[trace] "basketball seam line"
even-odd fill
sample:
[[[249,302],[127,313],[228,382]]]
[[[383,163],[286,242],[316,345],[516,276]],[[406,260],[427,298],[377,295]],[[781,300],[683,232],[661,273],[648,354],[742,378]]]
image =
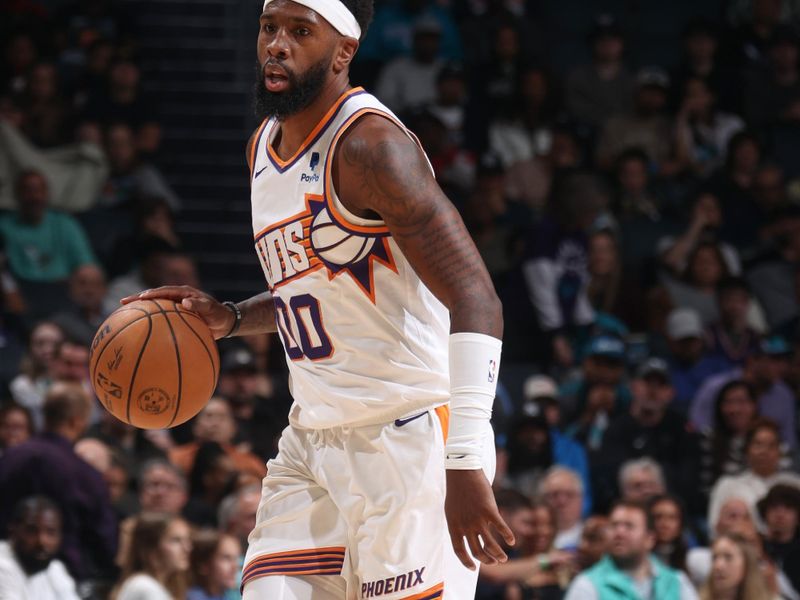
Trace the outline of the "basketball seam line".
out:
[[[172,418],[168,424],[167,428],[171,427],[177,417],[180,408],[182,392],[182,368],[179,345],[178,344],[173,327],[166,312],[160,304],[154,300],[148,300],[154,303],[164,317],[170,332],[173,341],[173,345],[175,349],[178,372],[178,387],[175,411]]]
[[[126,410],[126,417],[128,424],[132,425],[130,416],[131,404],[131,398],[133,389],[133,385],[137,374],[140,363],[150,337],[152,330],[152,315],[147,312],[148,324],[148,331],[139,353],[131,375],[131,380],[128,392],[128,398]]]
[[[203,347],[208,355],[211,363],[212,369],[212,373],[214,384],[214,388],[216,388],[217,378],[217,368],[212,354],[208,347],[201,337],[188,322],[184,317],[181,311],[175,311],[179,317],[190,330],[197,338],[201,343]]]
[[[129,326],[142,320],[150,314],[140,308],[132,307],[128,310],[133,310],[143,312],[143,316],[137,318],[127,323],[120,329],[114,332],[112,336],[108,339],[99,352],[94,368],[90,374],[91,380],[93,383],[102,355],[116,337]]]

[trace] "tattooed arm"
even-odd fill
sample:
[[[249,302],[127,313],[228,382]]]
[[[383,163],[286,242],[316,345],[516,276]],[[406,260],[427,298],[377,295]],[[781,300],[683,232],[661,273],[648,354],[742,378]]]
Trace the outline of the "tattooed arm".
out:
[[[379,116],[368,115],[356,122],[344,135],[334,156],[333,173],[334,185],[345,207],[353,213],[363,217],[377,216],[386,223],[394,239],[422,281],[450,309],[451,333],[483,334],[500,340],[503,332],[502,309],[482,260],[457,211],[438,186],[421,151],[413,141],[393,123]],[[481,469],[464,470],[448,469],[445,509],[454,551],[465,567],[475,569],[466,547],[484,564],[503,562],[508,558],[494,537],[498,531],[508,544],[513,544],[514,536],[498,512],[490,485]]]
[[[503,327],[501,305],[482,260],[457,211],[438,186],[421,151],[396,125],[381,117],[369,115],[356,122],[343,137],[334,160],[334,184],[340,199],[349,210],[359,216],[378,215],[387,225],[393,237],[416,272],[425,284],[449,309],[451,317],[451,332],[478,332],[502,339]]]

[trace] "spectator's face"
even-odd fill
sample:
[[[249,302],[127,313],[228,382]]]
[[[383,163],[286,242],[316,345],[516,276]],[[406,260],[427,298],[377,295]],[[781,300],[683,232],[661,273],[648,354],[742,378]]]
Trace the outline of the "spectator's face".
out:
[[[48,205],[48,197],[49,195],[47,183],[43,176],[35,173],[30,173],[23,176],[18,183],[17,197],[19,210],[23,218],[28,221],[37,222],[43,217]]]
[[[80,308],[91,311],[99,311],[106,293],[106,283],[104,274],[99,268],[93,265],[85,265],[75,270],[70,279],[70,296],[73,302]]]
[[[555,132],[553,136],[550,152],[550,158],[553,168],[557,170],[566,169],[577,166],[580,160],[580,152],[578,144],[575,138],[565,132]]]
[[[704,344],[702,339],[698,337],[688,337],[676,340],[669,340],[669,344],[670,350],[675,359],[684,364],[693,364],[699,360],[702,356],[704,348]]]
[[[711,35],[704,33],[696,33],[687,38],[685,47],[687,54],[692,62],[704,63],[713,59],[716,53],[717,47],[716,39]]]
[[[742,531],[753,527],[752,518],[747,505],[743,500],[736,498],[732,498],[727,501],[721,506],[718,519],[716,526],[716,532],[718,535]]]
[[[212,399],[197,417],[194,429],[194,436],[197,442],[213,441],[223,445],[230,443],[234,437],[236,432],[236,427],[231,410],[226,401],[216,399]]]
[[[757,414],[757,404],[746,387],[737,386],[728,390],[722,399],[720,409],[723,420],[731,432],[735,435],[743,435],[750,427]]]
[[[412,50],[415,58],[419,61],[425,63],[430,63],[435,60],[439,53],[441,35],[437,33],[429,32],[421,32],[415,34],[413,40],[413,46]]]
[[[689,275],[691,282],[698,286],[706,288],[715,286],[720,280],[723,275],[723,268],[718,253],[713,249],[709,247],[705,247],[699,249],[694,255],[689,266]]]
[[[652,509],[652,516],[654,523],[655,534],[657,543],[672,543],[679,539],[682,535],[681,526],[681,518],[680,509],[670,500],[664,500],[654,505]]]
[[[745,290],[733,289],[722,293],[719,298],[719,309],[721,318],[724,323],[731,325],[737,325],[746,323],[748,310],[750,305],[750,296]]]
[[[647,165],[638,159],[628,159],[621,163],[619,170],[618,177],[620,185],[625,193],[633,195],[638,195],[642,193],[646,190],[648,183]]]
[[[163,275],[164,285],[174,285],[179,286],[184,285],[192,287],[199,288],[199,280],[195,266],[193,261],[185,256],[177,255],[173,255],[166,258],[163,263]]]
[[[599,561],[609,550],[610,542],[610,528],[608,520],[604,517],[590,517],[586,522],[583,529],[578,549],[577,558],[579,567],[584,570],[589,568]]]
[[[52,375],[55,380],[81,384],[88,379],[89,369],[89,349],[83,346],[67,342],[63,342],[58,353],[52,364]]]
[[[7,449],[23,443],[29,439],[31,435],[31,424],[26,414],[21,409],[17,409],[6,412],[0,423],[0,448]]]
[[[140,74],[138,67],[132,63],[128,62],[119,62],[112,69],[110,75],[111,84],[113,89],[128,91],[135,90],[139,84]]]
[[[564,473],[556,473],[547,478],[543,483],[542,490],[542,496],[544,500],[552,509],[556,517],[556,526],[559,531],[567,530],[577,524],[581,519],[583,499],[579,485],[571,476]]]
[[[732,164],[735,171],[752,172],[757,168],[760,160],[760,151],[758,146],[755,141],[749,139],[745,139],[738,143],[733,150]]]
[[[126,125],[118,125],[109,129],[106,136],[106,150],[113,173],[125,173],[134,167],[137,159],[133,131]]]
[[[655,374],[651,374],[646,377],[634,379],[631,383],[631,391],[635,401],[642,412],[650,415],[664,411],[674,398],[675,392],[673,387],[670,382],[666,380],[664,376]]]
[[[240,569],[239,560],[242,553],[241,547],[239,543],[235,538],[228,536],[223,536],[218,547],[216,552],[213,557],[213,561],[211,567],[211,580],[225,589],[235,589],[237,586],[237,577]]]
[[[52,324],[45,323],[36,327],[32,334],[30,342],[30,356],[34,363],[39,367],[47,368],[55,358],[55,352],[58,345],[62,340],[63,336],[60,330]]]
[[[701,79],[692,79],[687,84],[684,96],[684,105],[688,108],[691,115],[696,116],[707,114],[713,107],[714,101],[714,97],[705,81]]]
[[[780,440],[772,429],[761,428],[754,434],[746,451],[748,464],[751,470],[758,475],[763,477],[772,475],[778,471],[779,463],[781,454],[780,449]]]
[[[589,244],[589,272],[594,276],[605,276],[611,274],[616,270],[618,260],[616,245],[612,237],[606,234],[597,234],[591,237]]]
[[[495,44],[496,57],[501,61],[513,61],[517,56],[519,52],[519,41],[517,31],[510,27],[502,27],[497,33]]]
[[[185,487],[178,476],[168,469],[158,466],[148,471],[143,479],[139,497],[141,507],[143,511],[158,512],[175,515],[180,513],[187,501],[187,496]]]
[[[542,71],[536,70],[529,70],[523,74],[521,85],[521,95],[527,105],[537,106],[541,106],[546,102],[548,95],[548,83],[545,75]]]
[[[232,459],[229,455],[223,454],[214,461],[212,466],[205,474],[203,480],[206,491],[218,497],[222,495],[231,483],[232,479],[235,478],[237,471]]]
[[[464,80],[460,77],[456,76],[451,76],[440,81],[437,85],[439,103],[445,106],[456,106],[460,105],[465,101],[466,95],[466,89]]]
[[[61,546],[61,519],[57,513],[48,509],[28,512],[19,524],[14,525],[10,530],[10,540],[16,556],[24,570],[30,575],[44,570],[55,556]]]
[[[529,549],[532,544],[536,529],[535,513],[532,509],[526,508],[520,508],[512,511],[502,510],[501,512],[504,519],[513,533],[515,538],[515,548],[524,549]]]
[[[721,226],[722,220],[722,214],[719,200],[715,195],[708,193],[704,193],[698,197],[693,209],[693,218],[700,216],[705,220],[707,228],[717,229]]]
[[[753,190],[758,202],[764,209],[769,210],[773,209],[784,203],[786,197],[783,173],[780,168],[773,166],[764,166],[757,172]]]
[[[257,395],[259,386],[259,376],[255,369],[245,367],[235,369],[221,374],[219,384],[220,394],[227,398],[238,407],[241,405],[249,405],[253,403]]]
[[[174,519],[167,528],[165,533],[159,544],[159,553],[163,561],[162,567],[169,573],[177,573],[186,572],[189,568],[189,557],[191,550],[191,534],[189,526],[186,522],[181,519]]]
[[[765,520],[768,531],[768,539],[781,543],[787,543],[793,540],[796,534],[798,526],[798,514],[800,507],[796,506],[790,506],[780,503],[776,503],[766,509],[765,516]]]
[[[602,35],[593,43],[593,52],[596,61],[603,64],[615,63],[621,60],[624,49],[624,43],[622,38],[612,35]]]
[[[104,473],[104,478],[109,490],[110,500],[114,503],[118,502],[125,494],[127,490],[129,481],[128,474],[123,467],[117,465],[113,465]]]
[[[245,493],[240,497],[234,513],[230,521],[227,532],[242,542],[246,541],[250,533],[254,529],[256,522],[256,517],[261,498],[261,494],[257,491]]]
[[[538,507],[533,512],[533,522],[534,526],[532,534],[533,553],[547,553],[552,547],[556,533],[555,526],[550,511],[544,507]]]
[[[611,537],[610,554],[620,567],[638,565],[653,548],[655,541],[653,533],[648,531],[646,517],[643,511],[626,507],[618,507],[610,514]]]
[[[624,500],[645,504],[652,498],[665,492],[663,485],[658,479],[651,469],[640,468],[631,471],[623,485],[622,493]]]
[[[57,93],[57,80],[55,67],[50,64],[42,64],[35,67],[30,75],[29,84],[29,91],[34,101],[41,102],[47,101],[53,98]]]
[[[736,597],[736,593],[730,596],[732,591],[736,590],[744,579],[746,563],[742,550],[731,540],[723,537],[712,546],[712,566],[710,576],[711,587],[715,595],[730,597]]]

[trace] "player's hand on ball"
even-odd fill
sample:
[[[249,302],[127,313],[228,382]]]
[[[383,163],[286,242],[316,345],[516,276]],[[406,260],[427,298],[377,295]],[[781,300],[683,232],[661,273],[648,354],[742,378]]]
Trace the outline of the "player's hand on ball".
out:
[[[138,300],[159,299],[168,299],[180,304],[186,309],[197,313],[207,324],[215,339],[219,339],[225,336],[232,328],[235,318],[233,312],[207,293],[188,286],[166,286],[143,291],[139,294],[126,297],[120,300],[122,305]]]
[[[507,561],[507,556],[497,541],[495,532],[499,533],[508,545],[513,545],[515,541],[514,535],[499,513],[491,487],[482,470],[452,470],[447,470],[447,490],[445,509],[450,535],[454,550],[459,559],[469,570],[474,570],[475,566],[466,548],[465,539],[473,556],[485,564],[495,564]]]

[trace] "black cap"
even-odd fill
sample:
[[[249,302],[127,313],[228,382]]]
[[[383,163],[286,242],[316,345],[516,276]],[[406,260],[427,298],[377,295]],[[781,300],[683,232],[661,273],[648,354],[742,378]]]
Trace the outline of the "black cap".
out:
[[[639,365],[636,371],[636,377],[639,379],[646,379],[652,377],[659,377],[668,383],[671,383],[671,377],[668,364],[663,359],[655,357],[649,358]]]
[[[229,351],[223,355],[220,369],[223,373],[240,370],[244,370],[253,372],[257,371],[257,367],[255,355],[248,348],[237,348]]]

